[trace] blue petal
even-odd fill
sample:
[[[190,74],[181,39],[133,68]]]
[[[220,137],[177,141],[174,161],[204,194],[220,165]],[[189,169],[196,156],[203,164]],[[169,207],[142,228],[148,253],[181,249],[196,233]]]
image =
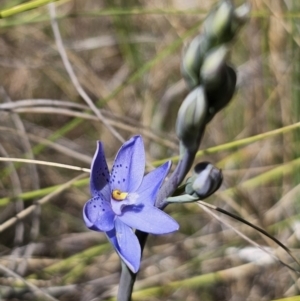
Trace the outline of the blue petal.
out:
[[[96,196],[101,192],[103,196],[104,196],[106,200],[110,200],[109,178],[109,173],[107,165],[103,148],[102,144],[99,140],[97,143],[97,149],[94,156],[91,166],[90,185],[91,196]]]
[[[177,222],[171,217],[167,214],[159,209],[153,206],[140,206],[134,207],[128,206],[123,209],[122,214],[118,217],[122,222],[130,227],[149,233],[154,234],[165,234],[173,232],[178,230],[179,226]]]
[[[118,254],[132,272],[136,273],[139,270],[141,258],[141,250],[140,245],[136,236],[133,232],[133,230],[124,224],[117,218],[115,221],[115,228],[112,230],[106,233],[107,236],[113,246]]]
[[[114,227],[114,223],[115,215],[110,207],[110,203],[104,200],[103,196],[99,195],[99,196],[93,198],[88,201],[85,205],[83,209],[83,216],[86,226],[91,229],[96,231],[100,231],[104,232],[112,230]]]
[[[143,142],[141,136],[135,136],[123,144],[119,151],[117,155],[112,169],[110,181],[111,187],[112,190],[117,189],[121,190],[123,192],[134,192],[140,185],[143,178],[145,167],[145,154]]]
[[[144,177],[142,182],[140,186],[137,191],[138,197],[143,199],[143,204],[148,205],[154,205],[156,196],[159,189],[163,181],[168,173],[171,166],[171,161],[168,161],[154,170],[149,173]]]

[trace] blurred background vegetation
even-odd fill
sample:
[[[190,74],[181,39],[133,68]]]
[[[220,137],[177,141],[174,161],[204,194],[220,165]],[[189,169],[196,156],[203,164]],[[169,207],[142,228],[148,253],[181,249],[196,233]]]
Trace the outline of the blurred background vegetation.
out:
[[[224,181],[220,190],[206,201],[238,215],[263,228],[280,240],[299,258],[300,234],[299,214],[300,210],[300,132],[298,123],[300,115],[299,95],[300,63],[300,3],[296,0],[251,0],[251,17],[232,47],[231,60],[238,68],[238,90],[230,105],[211,121],[204,136],[198,161],[209,161],[223,169]],[[61,0],[56,3],[56,12],[63,41],[69,59],[77,77],[84,90],[101,111],[106,120],[126,139],[135,134],[143,134],[148,163],[178,155],[177,141],[174,131],[177,110],[188,92],[180,74],[180,61],[182,49],[200,30],[204,17],[217,1],[175,0]],[[58,167],[14,162],[1,162],[0,188],[0,296],[6,300],[111,300],[116,294],[120,271],[119,259],[106,240],[105,235],[87,230],[82,220],[82,207],[89,198],[88,173],[77,179],[82,172]],[[0,19],[0,157],[33,159],[89,168],[97,140],[103,140],[109,165],[121,144],[95,115],[79,95],[68,75],[57,50],[47,6]],[[180,231],[171,235],[155,237],[151,236],[147,244],[132,300],[204,300],[273,300],[283,298],[297,301],[300,288],[297,275],[258,249],[249,249],[252,245],[233,230],[239,230],[256,243],[268,248],[282,260],[299,270],[290,257],[271,241],[241,223],[222,215],[213,216],[195,204],[169,205],[167,210],[181,225]],[[0,11],[27,1],[13,0],[0,0]],[[250,143],[243,143],[243,138],[254,137]],[[244,1],[235,1],[236,6]]]

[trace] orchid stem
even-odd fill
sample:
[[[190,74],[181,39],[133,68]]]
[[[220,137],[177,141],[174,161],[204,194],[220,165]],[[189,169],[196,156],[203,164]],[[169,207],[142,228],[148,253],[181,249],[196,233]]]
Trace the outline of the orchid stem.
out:
[[[191,152],[187,150],[184,154],[182,158],[174,171],[167,182],[166,181],[159,191],[158,196],[156,202],[156,207],[163,210],[167,205],[168,204],[165,200],[168,196],[172,195],[177,188],[178,186],[183,180],[190,169],[193,163],[196,154],[196,150],[195,152]]]
[[[186,149],[181,143],[180,148],[183,153],[182,157],[171,176],[170,176],[169,180],[164,183],[159,191],[156,201],[155,206],[162,210],[169,204],[164,200],[168,197],[173,195],[173,194],[184,179],[187,174],[191,168],[202,139],[205,129],[204,125],[199,131],[197,139],[196,147],[192,149]]]
[[[122,268],[119,287],[118,292],[117,301],[131,301],[131,299],[133,288],[136,278],[137,274],[133,273],[126,265],[123,261],[122,264]],[[141,253],[143,253],[143,251],[148,235],[149,234],[141,231],[137,230],[136,231],[135,233],[139,241],[141,248]]]
[[[120,301],[131,301],[131,297],[135,280],[136,278],[136,274],[131,271],[123,261],[122,262],[122,270],[121,274],[119,287],[118,292],[117,300]]]

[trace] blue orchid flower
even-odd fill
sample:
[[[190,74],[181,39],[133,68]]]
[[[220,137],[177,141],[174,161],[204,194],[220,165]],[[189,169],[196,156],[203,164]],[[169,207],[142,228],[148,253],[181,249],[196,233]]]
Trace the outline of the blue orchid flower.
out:
[[[145,166],[145,154],[143,142],[141,136],[134,136],[123,144],[116,156],[111,173],[109,173],[102,144],[99,140],[97,144],[97,149],[91,165],[90,188],[92,197],[85,205],[83,209],[83,217],[86,225],[89,229],[106,233],[109,240],[121,258],[134,273],[138,271],[141,259],[141,250],[139,242],[133,231],[133,228],[152,234],[164,234],[176,231],[179,227],[178,223],[172,218],[164,212],[154,206],[156,195],[171,166],[171,161],[167,162],[144,176]]]

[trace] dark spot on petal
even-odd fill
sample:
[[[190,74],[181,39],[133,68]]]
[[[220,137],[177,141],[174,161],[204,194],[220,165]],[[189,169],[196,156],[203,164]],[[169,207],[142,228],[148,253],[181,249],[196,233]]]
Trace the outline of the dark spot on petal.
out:
[[[122,164],[120,164],[120,167],[122,167]]]
[[[95,208],[96,208],[96,205],[92,206]]]
[[[123,182],[125,182],[125,178],[123,178]]]
[[[120,181],[118,181],[118,184],[120,184]]]
[[[102,209],[103,212],[105,212],[105,209]]]

